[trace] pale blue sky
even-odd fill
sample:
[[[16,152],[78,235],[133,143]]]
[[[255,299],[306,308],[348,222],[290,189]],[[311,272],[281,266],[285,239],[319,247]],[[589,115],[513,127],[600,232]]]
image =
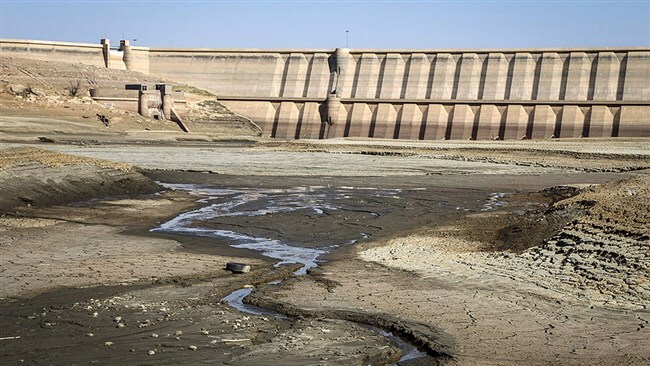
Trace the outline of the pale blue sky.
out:
[[[346,42],[345,30],[349,30],[349,47],[354,48],[498,48],[650,46],[650,0],[636,1],[398,1],[228,1],[206,0],[172,1],[102,0],[90,1],[0,0],[0,38],[34,39],[92,43],[98,43],[100,38],[110,38],[115,45],[123,35],[128,39],[138,38],[137,45],[150,46],[235,48],[325,48],[345,47]]]

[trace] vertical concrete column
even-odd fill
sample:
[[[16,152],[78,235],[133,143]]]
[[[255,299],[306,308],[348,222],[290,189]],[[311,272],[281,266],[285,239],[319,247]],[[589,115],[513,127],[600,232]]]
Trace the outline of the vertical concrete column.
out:
[[[650,125],[648,122],[648,115],[650,115],[650,106],[622,106],[620,113],[619,128],[617,137],[650,137]]]
[[[461,55],[460,70],[457,90],[455,99],[460,100],[476,100],[478,97],[479,87],[482,68],[480,59],[476,53],[465,53]]]
[[[525,109],[520,105],[508,105],[506,112],[506,121],[505,126],[504,139],[510,140],[513,139],[521,139],[527,137],[526,131],[528,123],[528,118],[529,116]]]
[[[533,112],[533,127],[531,137],[533,139],[538,139],[551,138],[555,132],[555,128],[557,117],[550,105],[535,105]]]
[[[560,96],[560,91],[562,80],[563,62],[558,53],[552,52],[542,54],[540,62],[541,62],[540,74],[538,80],[536,100],[555,101],[559,100]]]
[[[650,101],[650,51],[635,51],[627,53],[627,61],[625,75],[623,95],[622,99],[625,101]]]
[[[450,53],[440,53],[436,55],[430,99],[438,99],[451,100],[452,94],[456,69],[456,62]]]
[[[337,95],[343,98],[347,98],[351,97],[352,89],[355,73],[355,62],[347,48],[337,48],[335,51],[335,57],[337,77],[336,90]]]
[[[354,98],[375,98],[377,89],[380,65],[376,53],[363,53],[359,61],[359,70],[356,84],[354,88],[353,95]]]
[[[300,139],[318,139],[321,131],[322,121],[320,120],[321,116],[319,112],[319,103],[315,102],[306,102],[302,112],[301,120]]]
[[[173,107],[174,100],[173,102],[172,91],[173,89],[171,85],[167,84],[156,84],[156,90],[160,91],[160,96],[162,103],[162,109],[164,118],[171,119],[171,110]]]
[[[104,59],[104,63],[106,68],[110,68],[110,39],[101,39],[103,57]]]
[[[367,103],[354,103],[352,107],[350,120],[350,124],[349,131],[346,137],[370,137],[370,128],[372,121],[372,112],[369,107]]]
[[[493,140],[500,139],[504,136],[500,136],[500,127],[502,116],[500,112],[495,105],[482,105],[479,110],[478,124],[479,124],[475,138],[478,140]]]
[[[146,87],[147,86],[143,86],[143,89],[140,90],[138,96],[138,113],[143,116],[148,117],[149,117],[148,102],[148,91]]]
[[[134,62],[133,53],[130,45],[128,40],[121,40],[120,43],[120,49],[123,53],[123,61],[125,65],[127,70],[132,70],[133,68]]]
[[[489,53],[486,61],[487,63],[487,67],[483,89],[481,99],[486,100],[503,100],[505,96],[508,68],[508,61],[503,53]]]
[[[583,129],[584,125],[585,117],[580,107],[573,105],[567,105],[563,107],[560,125],[559,137],[564,138],[576,138],[581,136]]]
[[[407,99],[424,99],[428,93],[427,88],[431,64],[426,54],[420,53],[415,53],[411,55],[409,64],[408,77],[406,84],[406,89],[403,96]]]
[[[474,122],[475,117],[475,113],[469,105],[463,104],[456,104],[452,112],[452,120],[451,131],[449,137],[449,139],[457,140],[460,139],[466,140],[472,137],[472,133]]]
[[[238,70],[241,67],[248,67],[261,73],[260,67],[264,65],[264,69],[269,70],[267,74],[262,72],[264,76],[269,75],[271,76],[262,80],[259,80],[256,74],[254,81],[256,92],[259,96],[277,97],[281,97],[281,90],[283,83],[286,61],[280,53],[273,53],[264,58],[266,61],[261,64],[259,58],[251,63],[250,66],[244,66],[242,62],[238,62],[228,71],[232,73],[233,81],[238,80],[239,73]],[[264,64],[268,62],[268,66]]]
[[[405,70],[405,63],[401,54],[395,53],[387,53],[383,63],[383,72],[381,76],[381,83],[379,93],[379,97],[383,99],[399,99],[401,95],[401,91]]]
[[[593,100],[602,101],[615,101],[617,96],[620,67],[620,61],[614,52],[599,52],[597,60],[596,78],[594,83]]]
[[[570,55],[567,79],[566,84],[565,100],[572,101],[586,101],[588,96],[591,71],[591,61],[585,52],[572,52]]]
[[[440,140],[445,138],[445,136],[449,118],[449,114],[445,107],[441,104],[430,104],[427,109],[425,119],[426,126],[423,140]]]
[[[513,61],[514,63],[513,73],[511,81],[509,100],[532,100],[532,95],[533,85],[535,74],[535,61],[530,53],[516,53]]]
[[[282,92],[282,97],[302,97],[305,87],[307,76],[307,71],[308,63],[304,54],[305,53],[291,53],[287,61],[288,64],[285,76],[284,85]]]
[[[399,134],[398,138],[403,139],[418,140],[420,136],[420,132],[423,118],[423,114],[420,108],[417,104],[404,104],[401,111],[399,121],[400,125],[399,130]]]
[[[325,98],[330,91],[328,89],[330,81],[331,75],[329,67],[328,54],[324,53],[315,53],[310,62],[310,73],[308,77],[308,83],[306,96],[312,98]]]
[[[373,133],[373,137],[380,138],[393,139],[394,137],[397,121],[397,112],[392,104],[388,103],[380,103],[377,108],[375,122],[375,127]]]
[[[614,117],[610,110],[609,106],[602,106],[598,105],[596,106],[592,106],[590,115],[588,135],[587,137],[612,137],[613,126],[614,122]]]
[[[279,138],[294,139],[296,135],[298,123],[299,125],[300,111],[295,102],[281,102],[279,107],[278,114],[277,125],[275,129],[275,133],[273,137]]]

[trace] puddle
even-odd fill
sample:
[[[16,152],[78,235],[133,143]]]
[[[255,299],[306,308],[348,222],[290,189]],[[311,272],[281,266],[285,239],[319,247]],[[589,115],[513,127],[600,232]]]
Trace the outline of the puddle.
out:
[[[254,289],[253,287],[239,289],[233,292],[221,299],[221,302],[226,303],[233,308],[242,312],[259,316],[268,316],[277,318],[282,319],[288,319],[287,317],[279,313],[272,311],[259,307],[252,305],[244,303],[243,299],[251,293]]]
[[[406,342],[399,337],[396,336],[391,333],[379,328],[370,325],[366,325],[367,328],[372,331],[372,332],[387,338],[394,344],[400,348],[403,352],[402,357],[397,361],[396,365],[402,362],[423,358],[428,356],[427,354],[419,350],[414,346]]]
[[[488,198],[481,211],[489,211],[498,209],[507,205],[507,202],[502,201],[502,200],[508,193],[497,192],[495,193],[491,193]]]

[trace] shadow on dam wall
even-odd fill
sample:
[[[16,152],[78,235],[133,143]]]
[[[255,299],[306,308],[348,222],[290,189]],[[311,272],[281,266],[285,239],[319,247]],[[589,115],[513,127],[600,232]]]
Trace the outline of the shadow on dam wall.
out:
[[[250,118],[260,126],[266,135],[287,139],[303,138],[364,137],[431,140],[450,139],[501,139],[587,137],[650,137],[650,48],[539,49],[519,50],[349,50],[179,49],[134,47],[123,41],[118,51],[111,50],[109,39],[97,45],[72,43],[0,39],[0,51],[6,56],[84,63],[112,68],[126,68],[197,86],[215,93],[220,101],[234,111]]]

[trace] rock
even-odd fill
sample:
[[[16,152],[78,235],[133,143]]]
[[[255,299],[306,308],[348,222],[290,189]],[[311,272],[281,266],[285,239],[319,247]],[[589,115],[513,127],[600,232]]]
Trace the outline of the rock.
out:
[[[226,265],[226,270],[228,270],[234,273],[246,273],[250,272],[251,268],[250,265],[248,265],[240,263],[232,262],[228,262]]]
[[[153,338],[157,338],[160,336],[156,333],[152,333],[151,336]]]
[[[104,346],[113,346],[114,344],[113,342],[109,341],[108,341],[104,343]]]
[[[8,84],[8,89],[12,94],[17,95],[25,95],[29,93],[29,88],[21,84],[10,84],[9,86]]]
[[[179,337],[183,335],[183,332],[179,330],[177,331],[173,334],[177,337]]]
[[[203,335],[209,335],[209,331],[205,330],[202,330],[201,333]]]
[[[122,317],[120,316],[118,316],[114,318],[115,323],[116,322],[120,322],[122,319]]]
[[[119,328],[123,328],[126,326],[122,323],[118,323],[116,327]]]
[[[154,350],[150,350],[146,353],[148,353],[148,355],[155,355],[155,351]]]
[[[193,345],[191,345],[187,348],[194,351],[198,349],[198,347]]]
[[[94,334],[92,333],[87,333],[86,336],[89,337],[94,337]]]
[[[46,137],[42,136],[38,137],[38,138],[40,142],[49,143],[54,143],[57,142],[53,139]]]

